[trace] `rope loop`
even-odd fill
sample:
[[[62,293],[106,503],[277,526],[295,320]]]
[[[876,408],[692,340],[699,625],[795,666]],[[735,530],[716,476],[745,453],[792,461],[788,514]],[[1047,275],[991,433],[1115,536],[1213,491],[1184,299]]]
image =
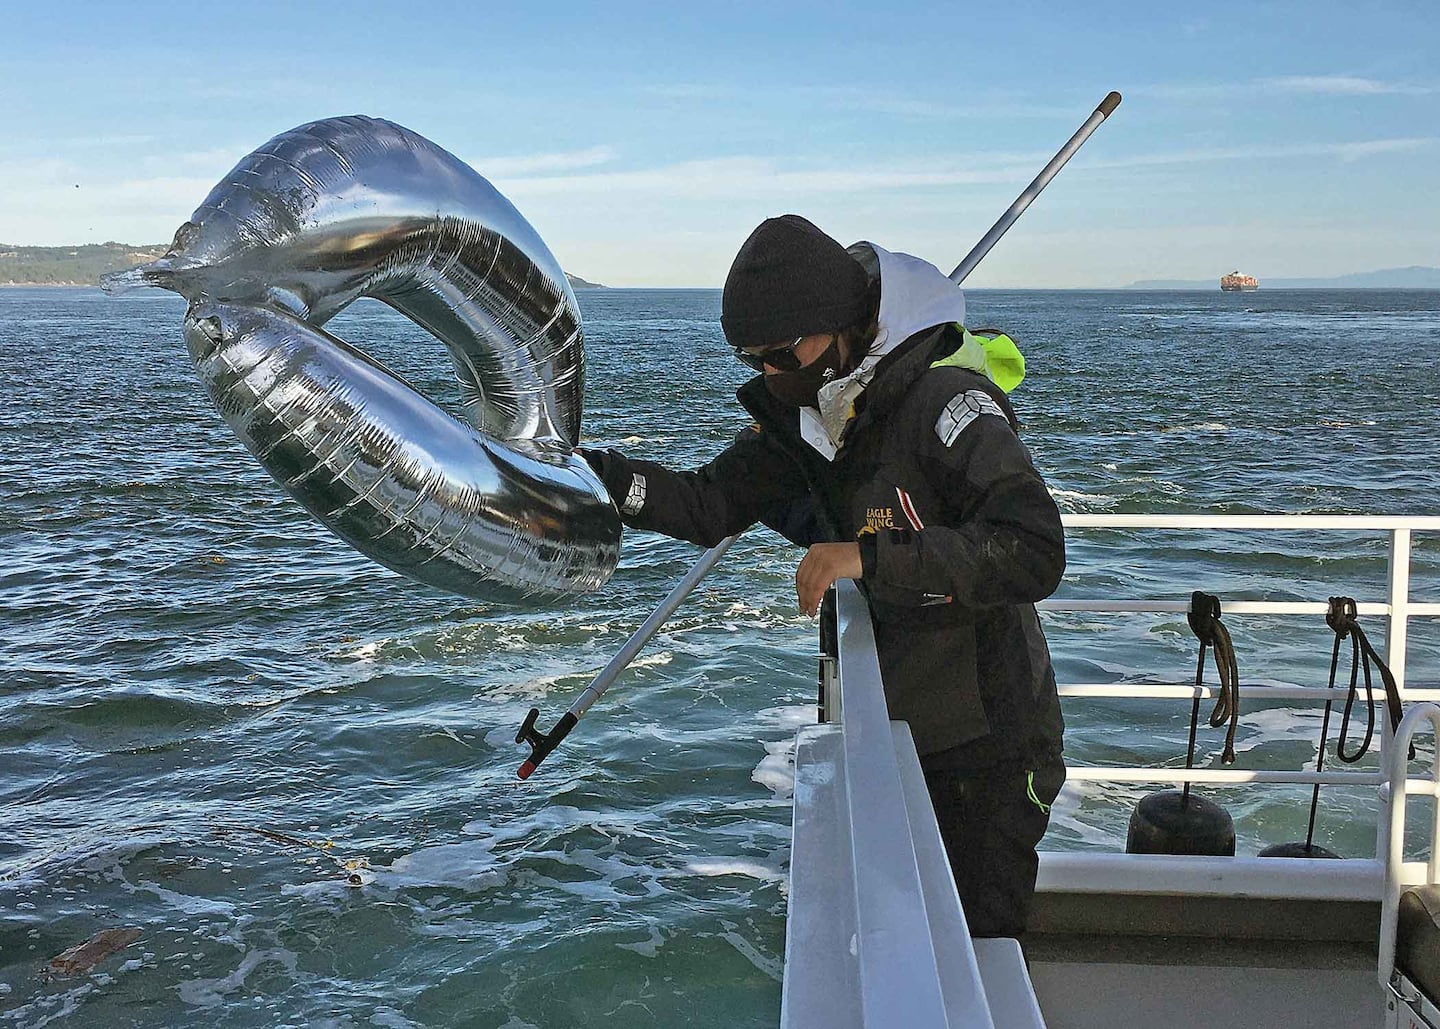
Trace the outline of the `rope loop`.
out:
[[[1355,764],[1368,753],[1375,731],[1373,671],[1378,672],[1384,689],[1387,712],[1392,732],[1398,726],[1402,713],[1398,685],[1392,673],[1372,644],[1358,622],[1356,601],[1348,596],[1330,597],[1325,621],[1335,634],[1331,665],[1329,688],[1334,689],[1338,668],[1342,640],[1351,639],[1351,662],[1349,683],[1336,746],[1337,759],[1345,763]],[[1355,749],[1347,751],[1346,742],[1354,706],[1358,696],[1358,685],[1362,672],[1366,696],[1365,706],[1366,726],[1364,737]],[[1413,743],[1408,756],[1413,759],[1415,754]]]
[[[1220,683],[1215,705],[1209,717],[1209,724],[1214,728],[1229,722],[1221,759],[1223,764],[1233,764],[1236,759],[1234,741],[1238,726],[1239,708],[1238,666],[1230,634],[1221,620],[1221,604],[1218,597],[1197,590],[1193,592],[1187,620],[1200,645],[1195,685],[1197,689],[1202,686],[1205,654],[1207,647],[1213,647],[1215,664]]]
[[[1353,631],[1359,631],[1356,600],[1349,597],[1329,597],[1326,623],[1336,634],[1341,641]]]
[[[1221,605],[1218,597],[1197,590],[1192,593],[1190,610],[1187,614],[1187,621],[1192,631],[1203,646],[1215,644],[1215,627],[1221,620]]]

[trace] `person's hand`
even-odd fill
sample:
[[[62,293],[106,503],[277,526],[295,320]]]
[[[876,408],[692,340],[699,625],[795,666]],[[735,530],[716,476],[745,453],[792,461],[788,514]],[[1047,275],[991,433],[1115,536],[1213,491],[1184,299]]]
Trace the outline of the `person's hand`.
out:
[[[839,578],[860,579],[863,573],[862,561],[858,543],[852,542],[818,543],[809,547],[796,572],[796,584],[800,610],[811,617],[815,616],[826,590]]]

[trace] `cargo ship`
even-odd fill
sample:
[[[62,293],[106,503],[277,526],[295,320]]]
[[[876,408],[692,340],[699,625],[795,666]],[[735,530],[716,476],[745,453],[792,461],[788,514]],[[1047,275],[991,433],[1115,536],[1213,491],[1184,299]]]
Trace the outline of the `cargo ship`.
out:
[[[1222,291],[1252,291],[1258,289],[1258,281],[1255,277],[1241,273],[1237,270],[1220,277],[1220,287]]]

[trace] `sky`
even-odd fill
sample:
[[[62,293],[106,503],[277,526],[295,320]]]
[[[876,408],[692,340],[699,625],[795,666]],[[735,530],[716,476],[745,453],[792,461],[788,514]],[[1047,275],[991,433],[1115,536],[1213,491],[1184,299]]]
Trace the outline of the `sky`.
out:
[[[1410,265],[1440,266],[1440,0],[1269,2],[908,2],[742,3],[398,2],[6,3],[0,22],[0,242],[25,245],[167,241],[228,168],[274,135],[319,117],[361,113],[397,121],[451,151],[493,182],[532,223],[568,272],[612,286],[718,287],[748,231],[771,214],[802,213],[844,243],[865,239],[953,268],[1111,89],[1125,100],[970,277],[970,287],[1119,287],[1140,279],[1209,279],[1236,268],[1262,278],[1324,276]]]

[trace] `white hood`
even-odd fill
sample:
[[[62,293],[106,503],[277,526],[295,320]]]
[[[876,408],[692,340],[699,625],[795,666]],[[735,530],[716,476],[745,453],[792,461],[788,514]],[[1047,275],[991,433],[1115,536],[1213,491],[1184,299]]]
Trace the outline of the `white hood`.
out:
[[[890,252],[867,242],[879,261],[880,295],[877,335],[867,356],[851,374],[823,385],[818,393],[818,408],[804,407],[800,409],[801,436],[829,461],[834,458],[844,426],[854,414],[854,403],[873,378],[875,367],[890,351],[917,332],[945,323],[964,323],[965,304],[962,290],[932,264],[907,254]]]

